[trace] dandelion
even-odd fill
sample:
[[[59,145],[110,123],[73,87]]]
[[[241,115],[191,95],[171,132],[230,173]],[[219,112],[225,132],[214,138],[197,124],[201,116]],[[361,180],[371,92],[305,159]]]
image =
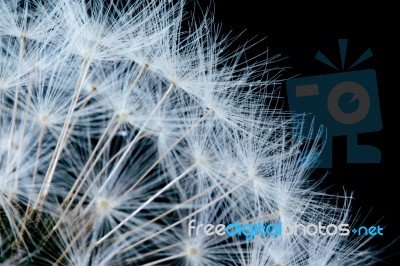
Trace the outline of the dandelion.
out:
[[[313,134],[323,141],[323,129],[311,129],[307,138],[299,139],[298,131],[306,131],[299,119],[291,119],[282,109],[276,91],[279,86],[282,68],[273,67],[277,57],[269,57],[265,60],[247,60],[245,54],[250,45],[234,49],[229,43],[236,39],[222,34],[207,11],[200,22],[186,19],[185,1],[138,1],[127,4],[121,1],[77,0],[47,1],[14,0],[0,2],[0,178],[0,263],[10,265],[327,265],[374,264],[376,253],[365,247],[367,240],[360,238],[285,235],[274,239],[253,234],[251,241],[242,236],[250,232],[232,236],[221,234],[209,236],[203,230],[191,235],[188,229],[193,218],[200,224],[263,223],[283,223],[283,231],[292,223],[349,223],[350,205],[346,196],[342,198],[328,195],[318,189],[318,184],[309,179],[309,170],[317,161],[320,147],[309,140]],[[344,204],[332,203],[334,199],[344,199]]]

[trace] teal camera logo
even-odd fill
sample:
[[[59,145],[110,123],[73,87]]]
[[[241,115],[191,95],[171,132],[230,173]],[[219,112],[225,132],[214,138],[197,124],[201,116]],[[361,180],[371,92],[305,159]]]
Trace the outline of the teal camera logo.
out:
[[[327,132],[327,136],[323,150],[321,152],[319,168],[332,168],[332,138],[335,136],[347,136],[347,163],[379,163],[381,159],[381,154],[379,149],[373,146],[367,145],[360,145],[358,142],[358,134],[372,132],[380,131],[382,128],[376,73],[373,69],[360,70],[352,71],[351,69],[371,57],[373,53],[368,48],[349,68],[345,69],[345,62],[348,40],[344,39],[339,39],[339,47],[341,59],[341,71],[319,50],[314,58],[340,72],[330,74],[297,78],[292,79],[287,81],[286,85],[288,96],[290,110],[295,113],[302,113],[309,114],[306,118],[305,127],[311,127],[311,123],[316,123],[325,127]],[[303,138],[308,136],[297,136]]]

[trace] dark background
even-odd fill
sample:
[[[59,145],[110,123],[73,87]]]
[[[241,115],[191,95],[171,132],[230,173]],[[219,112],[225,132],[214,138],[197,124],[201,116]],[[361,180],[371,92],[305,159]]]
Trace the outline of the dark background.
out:
[[[389,105],[389,98],[395,99],[394,90],[398,89],[394,80],[389,81],[395,74],[397,62],[397,50],[394,44],[394,35],[399,33],[395,27],[392,12],[396,8],[385,1],[380,1],[371,5],[365,2],[345,1],[322,1],[318,2],[302,1],[262,1],[251,0],[239,1],[217,0],[212,2],[198,0],[195,5],[203,8],[210,6],[214,13],[218,24],[222,24],[222,32],[230,32],[234,35],[242,33],[237,42],[239,44],[251,39],[261,42],[249,51],[248,55],[255,55],[268,49],[271,55],[280,54],[284,60],[274,66],[288,67],[281,76],[287,78],[297,75],[301,77],[333,73],[337,72],[313,58],[319,49],[338,66],[340,61],[338,39],[349,39],[346,62],[353,62],[368,48],[372,49],[373,57],[357,66],[353,70],[376,69],[383,129],[379,132],[359,134],[360,143],[373,145],[380,149],[382,157],[380,164],[346,164],[346,137],[334,137],[333,165],[332,169],[317,169],[312,176],[315,180],[327,174],[321,188],[328,188],[330,193],[354,192],[353,215],[359,214],[359,225],[384,225],[383,236],[375,236],[369,244],[379,250],[384,250],[380,257],[384,260],[377,265],[399,265],[400,240],[393,243],[400,235],[398,219],[400,191],[397,183],[398,173],[389,169],[396,164],[397,156],[394,152],[397,147],[394,125],[400,119],[394,118],[389,120],[396,105]]]

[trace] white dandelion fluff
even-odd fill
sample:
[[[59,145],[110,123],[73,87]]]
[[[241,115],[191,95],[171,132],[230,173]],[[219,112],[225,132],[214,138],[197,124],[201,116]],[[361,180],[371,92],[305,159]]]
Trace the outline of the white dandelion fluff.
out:
[[[297,223],[350,224],[350,205],[347,197],[330,196],[318,190],[318,184],[309,179],[310,169],[318,159],[319,147],[307,138],[299,139],[297,132],[305,129],[299,119],[291,119],[280,106],[278,93],[282,68],[272,67],[277,56],[256,62],[245,58],[247,46],[234,50],[230,43],[235,39],[221,33],[208,11],[199,22],[187,18],[184,1],[134,1],[127,4],[123,1],[77,0],[46,1],[32,0],[0,1],[0,264],[11,265],[242,265],[338,265],[374,264],[376,254],[365,247],[366,240],[361,237],[292,235],[266,237],[255,231],[273,224],[280,224],[275,233]],[[308,130],[322,140],[323,129]],[[344,203],[333,203],[331,199],[341,199]]]

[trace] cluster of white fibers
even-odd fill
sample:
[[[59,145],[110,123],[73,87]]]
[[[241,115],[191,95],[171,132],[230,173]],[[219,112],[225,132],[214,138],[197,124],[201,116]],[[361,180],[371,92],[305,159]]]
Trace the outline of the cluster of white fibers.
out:
[[[291,119],[280,107],[278,93],[280,68],[269,68],[276,58],[249,62],[244,55],[246,47],[234,50],[227,45],[234,39],[219,36],[219,31],[208,14],[199,22],[188,22],[184,11],[185,1],[145,0],[141,1],[61,0],[0,0],[0,264],[11,265],[318,265],[356,265],[359,261],[366,265],[374,263],[374,253],[364,248],[364,241],[346,236],[294,236],[267,237],[255,236],[250,241],[241,236],[190,234],[187,228],[194,218],[198,224],[256,223],[315,223],[330,224],[349,223],[349,205],[345,196],[342,204],[335,204],[308,179],[310,168],[318,161],[318,147],[293,133],[303,129],[300,119]],[[321,137],[322,130],[318,129],[313,134]]]

